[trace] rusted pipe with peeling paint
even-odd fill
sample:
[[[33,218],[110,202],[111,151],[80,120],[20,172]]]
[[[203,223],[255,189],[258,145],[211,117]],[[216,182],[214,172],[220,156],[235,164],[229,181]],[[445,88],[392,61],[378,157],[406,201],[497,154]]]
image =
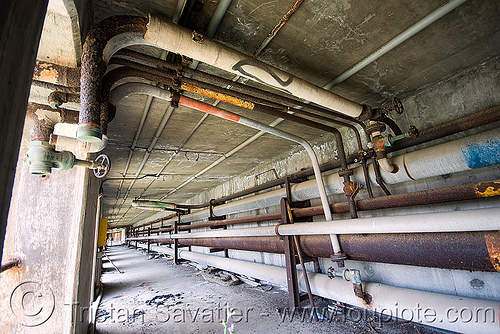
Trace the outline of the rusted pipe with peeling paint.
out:
[[[414,206],[419,205],[428,205],[433,204],[500,196],[500,180],[487,181],[448,187],[387,196],[367,199],[357,200],[356,203],[358,210],[363,211]],[[243,217],[217,221],[212,221],[190,225],[180,226],[178,230],[185,230],[198,228],[213,227],[277,220],[281,219],[281,212]],[[321,206],[316,206],[312,207],[293,209],[293,217],[300,218],[316,216],[324,214]],[[347,202],[342,203],[335,203],[330,205],[332,213],[344,213],[349,212],[349,206]],[[152,232],[167,232],[173,230],[169,228],[153,229]]]
[[[51,63],[42,61],[37,61],[34,68],[33,76],[33,80],[43,82],[49,83],[66,87],[76,88],[80,87],[80,68],[72,68]]]
[[[77,138],[85,142],[91,142],[100,141],[102,137],[101,122],[101,108],[107,109],[107,105],[101,100],[101,81],[106,69],[106,64],[103,58],[103,52],[108,42],[115,36],[125,33],[135,32],[144,35],[146,30],[147,19],[133,16],[115,16],[106,19],[97,24],[88,34],[83,47],[81,73],[81,108],[79,120],[79,128],[77,132]]]
[[[339,240],[343,251],[353,260],[450,269],[492,272],[500,271],[500,231],[490,231],[488,232],[432,233],[392,234],[359,234],[339,235]],[[284,254],[283,241],[278,236],[268,237],[191,238],[177,239],[180,246],[194,246]],[[329,235],[315,235],[313,236],[300,236],[299,240],[301,248],[305,255],[312,257],[330,258],[332,251]],[[149,241],[164,244],[172,244],[174,240],[154,239],[153,235]],[[148,240],[138,236],[129,240]]]

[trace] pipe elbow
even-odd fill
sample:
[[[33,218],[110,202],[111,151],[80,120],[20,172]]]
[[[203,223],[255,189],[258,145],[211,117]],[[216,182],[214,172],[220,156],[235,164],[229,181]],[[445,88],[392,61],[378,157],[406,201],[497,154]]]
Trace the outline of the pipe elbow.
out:
[[[130,33],[138,33],[143,36],[146,32],[147,28],[148,18],[133,16],[114,16],[102,21],[93,28],[89,33],[83,46],[80,84],[81,82],[81,109],[79,119],[79,128],[77,134],[78,139],[85,142],[99,142],[102,138],[102,125],[100,119],[102,99],[100,95],[101,89],[101,81],[106,69],[106,64],[103,57],[104,50],[107,46],[111,39],[120,35]],[[122,48],[129,45],[121,43]]]
[[[381,168],[385,171],[389,173],[393,174],[397,173],[398,169],[397,165],[393,164],[390,163],[387,158],[382,158],[377,160]]]

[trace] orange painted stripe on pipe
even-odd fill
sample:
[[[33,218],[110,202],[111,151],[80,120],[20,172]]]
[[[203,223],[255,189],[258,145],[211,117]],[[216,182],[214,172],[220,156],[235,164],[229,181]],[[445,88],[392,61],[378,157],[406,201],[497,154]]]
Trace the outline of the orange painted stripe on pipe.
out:
[[[183,105],[203,112],[235,122],[239,122],[240,116],[205,103],[198,101],[194,100],[184,96],[180,96],[179,101],[179,105]]]

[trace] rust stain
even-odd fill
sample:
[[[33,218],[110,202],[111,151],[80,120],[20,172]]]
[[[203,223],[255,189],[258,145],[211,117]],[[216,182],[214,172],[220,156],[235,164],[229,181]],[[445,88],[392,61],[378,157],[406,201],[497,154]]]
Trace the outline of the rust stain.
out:
[[[482,182],[477,185],[475,189],[475,192],[478,197],[489,197],[500,196],[500,181],[491,181],[489,182]]]
[[[210,90],[199,87],[195,85],[183,83],[181,85],[181,89],[188,91],[192,93],[198,94],[206,97],[213,98],[220,101],[225,102],[248,109],[252,110],[255,106],[253,103],[237,98]]]
[[[58,83],[58,78],[59,74],[57,70],[53,68],[48,67],[46,68],[41,70],[37,73],[36,74],[36,80],[44,81],[54,83]]]
[[[499,230],[494,232],[485,232],[485,241],[488,251],[490,258],[490,260],[494,268],[497,272],[500,272],[500,234]]]

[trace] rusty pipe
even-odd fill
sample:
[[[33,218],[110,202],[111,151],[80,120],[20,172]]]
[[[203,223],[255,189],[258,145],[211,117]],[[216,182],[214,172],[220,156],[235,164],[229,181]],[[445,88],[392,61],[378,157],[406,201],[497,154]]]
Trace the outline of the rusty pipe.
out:
[[[500,231],[491,231],[489,232],[429,233],[361,235],[339,235],[339,240],[343,250],[351,260],[365,261],[450,269],[493,272],[500,271]],[[284,250],[283,240],[277,237],[243,237],[221,238],[194,238],[178,239],[179,245],[242,250],[283,254]],[[333,252],[329,236],[325,235],[300,236],[300,246],[305,256],[328,258]],[[174,240],[157,239],[153,238],[149,241],[164,244],[171,244]]]
[[[279,103],[270,101],[243,93],[234,91],[208,83],[188,78],[178,77],[176,73],[170,73],[166,71],[148,66],[124,59],[114,57],[110,60],[109,64],[121,65],[136,69],[157,76],[162,76],[169,79],[178,79],[181,83],[180,89],[210,98],[212,98],[244,108],[254,110],[257,104],[274,108],[285,111],[289,108]],[[358,151],[363,151],[362,143],[359,131],[356,127],[348,123],[335,120],[299,109],[293,109],[293,112],[302,115],[315,118],[324,121],[347,127],[354,132],[358,146]],[[157,65],[164,64],[172,64],[171,70],[182,71],[183,69],[180,64],[173,64],[169,62],[158,59]],[[122,50],[117,53],[124,55],[129,55],[142,54],[127,50]],[[248,86],[239,84],[241,89],[248,90],[253,90]],[[227,85],[233,81],[228,80]],[[216,77],[220,80],[227,80],[220,78]],[[148,60],[150,56],[145,56]]]
[[[115,16],[106,19],[94,26],[88,34],[83,47],[81,73],[81,109],[79,119],[79,128],[77,131],[77,138],[82,141],[89,142],[100,141],[102,137],[101,122],[101,108],[107,109],[107,105],[101,100],[101,81],[106,69],[106,64],[103,58],[103,52],[108,42],[113,37],[123,33],[134,32],[144,35],[146,31],[147,18],[131,16]]]
[[[364,129],[366,129],[364,123],[352,117],[339,113],[314,105],[295,100],[289,97],[279,95],[234,81],[220,77],[211,74],[187,67],[185,68],[180,64],[171,62],[130,50],[122,49],[115,54],[115,56],[119,56],[126,57],[150,63],[160,68],[167,68],[176,71],[183,72],[194,77],[198,77],[223,86],[231,86],[250,93],[259,95],[269,99],[277,101],[282,104],[292,107],[298,106],[302,108],[311,110],[358,124]]]
[[[35,65],[32,79],[35,81],[49,83],[66,87],[70,87],[74,89],[80,87],[80,68],[72,68],[51,63],[42,61],[37,61]]]
[[[500,196],[500,180],[486,181],[455,186],[420,191],[402,194],[392,195],[381,197],[358,200],[355,202],[358,210],[363,211],[413,206],[420,205],[425,205],[475,199]],[[185,230],[197,228],[216,227],[247,223],[277,220],[281,219],[281,214],[279,212],[266,214],[250,216],[183,226],[178,227],[181,230]],[[294,209],[292,214],[296,218],[301,218],[315,216],[323,214],[322,205],[313,207]],[[347,202],[331,204],[330,206],[332,213],[345,213],[349,212],[349,206]],[[172,231],[168,229],[154,230],[152,232],[165,232]]]

